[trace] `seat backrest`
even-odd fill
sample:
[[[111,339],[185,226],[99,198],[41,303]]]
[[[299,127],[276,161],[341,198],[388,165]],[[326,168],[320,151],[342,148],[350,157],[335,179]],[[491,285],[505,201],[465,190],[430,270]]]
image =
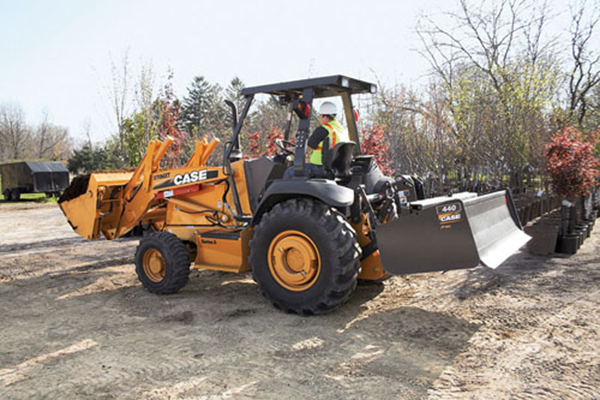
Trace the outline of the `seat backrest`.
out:
[[[351,165],[356,144],[355,142],[341,142],[336,144],[330,153],[328,159],[324,165],[324,169],[332,172],[335,178],[345,178],[350,176],[351,169]]]

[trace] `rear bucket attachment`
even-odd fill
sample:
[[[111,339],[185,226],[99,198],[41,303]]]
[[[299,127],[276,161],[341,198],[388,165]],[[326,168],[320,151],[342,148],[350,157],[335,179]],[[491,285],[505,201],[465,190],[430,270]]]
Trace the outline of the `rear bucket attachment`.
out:
[[[383,267],[390,274],[403,274],[471,268],[481,263],[491,268],[496,268],[530,239],[522,230],[508,191],[500,191],[478,197],[472,193],[461,193],[448,197],[440,197],[412,202],[410,204],[410,212],[403,211],[400,217],[389,223],[377,227],[376,236]]]
[[[119,200],[117,195],[130,180],[133,173],[127,172],[117,172],[113,173],[95,173],[77,176],[59,199],[58,203],[72,228],[81,236],[89,240],[100,238],[100,233],[110,228],[110,220],[120,216],[111,215],[121,211]]]

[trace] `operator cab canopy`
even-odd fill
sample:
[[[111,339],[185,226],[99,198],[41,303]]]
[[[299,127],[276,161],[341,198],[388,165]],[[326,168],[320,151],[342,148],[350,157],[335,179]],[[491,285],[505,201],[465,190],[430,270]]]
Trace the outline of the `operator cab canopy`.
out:
[[[300,124],[300,128],[308,129],[313,99],[332,97],[341,97],[343,105],[343,114],[348,127],[349,138],[360,148],[360,141],[355,119],[351,95],[360,94],[373,94],[377,92],[377,85],[341,75],[330,76],[292,81],[245,88],[240,92],[247,100],[248,107],[255,94],[269,94],[277,97],[282,105],[292,104],[296,103],[294,108],[300,103],[300,110],[294,109],[302,121],[307,121]],[[289,139],[289,125],[284,138]],[[247,113],[242,112],[242,120]],[[309,107],[303,106],[304,101]]]
[[[376,93],[377,88],[374,84],[340,75],[331,76],[301,80],[264,85],[245,88],[241,91],[241,95],[245,96],[263,93],[278,96],[283,101],[289,102],[302,96],[304,89],[313,89],[313,98],[318,98],[338,96],[345,94],[353,94]]]

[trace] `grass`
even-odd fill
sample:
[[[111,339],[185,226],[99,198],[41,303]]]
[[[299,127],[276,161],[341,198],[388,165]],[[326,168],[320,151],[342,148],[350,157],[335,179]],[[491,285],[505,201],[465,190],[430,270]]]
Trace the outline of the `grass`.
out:
[[[52,203],[57,204],[57,198],[53,197],[46,197],[45,193],[22,193],[20,197],[22,201],[26,202],[47,203]],[[2,190],[0,190],[0,201],[6,202],[4,195],[2,193],[4,189],[2,186],[2,180],[0,175],[0,187],[2,187]]]
[[[22,193],[20,201],[24,202],[47,203],[52,204],[57,204],[57,197],[48,197],[43,193]],[[4,196],[0,192],[0,201],[6,202]]]

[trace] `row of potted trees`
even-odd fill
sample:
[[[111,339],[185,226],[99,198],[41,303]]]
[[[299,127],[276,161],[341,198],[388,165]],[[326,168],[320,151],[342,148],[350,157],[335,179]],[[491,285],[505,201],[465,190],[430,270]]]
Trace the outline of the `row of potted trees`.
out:
[[[594,153],[594,146],[598,141],[598,132],[586,136],[574,127],[567,127],[553,135],[550,143],[546,147],[546,163],[548,172],[552,178],[553,188],[557,196],[549,201],[549,206],[546,213],[537,211],[538,206],[533,202],[527,207],[521,209],[523,224],[533,220],[535,221],[525,228],[527,233],[531,235],[533,239],[528,244],[529,251],[535,254],[548,254],[554,252],[572,254],[577,251],[585,239],[589,236],[600,211],[599,162]],[[535,220],[539,216],[543,217]]]

